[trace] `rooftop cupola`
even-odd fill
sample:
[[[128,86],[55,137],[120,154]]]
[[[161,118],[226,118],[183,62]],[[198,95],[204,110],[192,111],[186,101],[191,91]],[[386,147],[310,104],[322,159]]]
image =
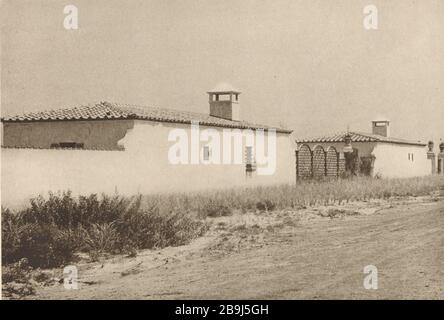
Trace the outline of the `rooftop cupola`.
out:
[[[240,113],[240,109],[239,96],[241,93],[240,91],[234,88],[229,84],[225,83],[221,83],[211,90],[207,92],[209,95],[210,115],[216,117],[236,121],[241,121]]]
[[[380,119],[378,120],[373,120],[372,123],[372,133],[378,135],[385,136],[383,137],[388,137],[390,136],[390,132],[389,127],[390,121],[386,119]]]

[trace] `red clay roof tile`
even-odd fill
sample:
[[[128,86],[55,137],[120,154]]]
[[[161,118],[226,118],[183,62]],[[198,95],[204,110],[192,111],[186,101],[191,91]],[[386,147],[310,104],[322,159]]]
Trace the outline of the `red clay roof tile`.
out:
[[[25,115],[7,116],[1,119],[2,122],[42,121],[86,120],[102,120],[133,119],[178,123],[191,123],[191,121],[198,121],[200,125],[223,127],[245,129],[270,129],[274,127],[250,123],[245,121],[234,121],[211,116],[207,114],[159,108],[138,106],[134,105],[105,102],[101,102],[96,104],[78,107],[63,109],[29,113]],[[288,133],[293,131],[281,128],[275,128],[277,132]]]
[[[397,138],[387,137],[379,135],[367,133],[353,132],[348,132],[351,136],[351,142],[384,142],[389,143],[404,144],[425,146],[426,144],[419,141],[411,141]],[[344,139],[347,134],[347,132],[346,132],[337,133],[329,136],[325,136],[309,139],[304,139],[296,141],[299,143],[323,143],[340,142],[344,142]]]

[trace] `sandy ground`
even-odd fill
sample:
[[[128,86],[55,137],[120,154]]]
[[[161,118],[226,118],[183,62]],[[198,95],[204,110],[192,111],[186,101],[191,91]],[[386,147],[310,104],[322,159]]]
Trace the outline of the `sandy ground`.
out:
[[[78,290],[67,290],[60,284],[37,288],[37,294],[28,299],[271,299],[382,299],[444,299],[444,199],[443,196],[354,203],[341,206],[243,214],[209,219],[211,228],[207,235],[185,246],[140,252],[137,257],[116,257],[97,263],[78,264],[80,282]],[[378,270],[378,290],[366,290],[363,285],[364,275],[363,270],[366,265],[375,265]]]

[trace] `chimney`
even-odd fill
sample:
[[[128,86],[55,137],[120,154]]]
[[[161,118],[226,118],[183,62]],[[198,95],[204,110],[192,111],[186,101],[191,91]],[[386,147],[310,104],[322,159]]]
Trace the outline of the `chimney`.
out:
[[[241,121],[240,112],[239,96],[241,92],[237,90],[230,85],[226,83],[221,83],[211,90],[207,92],[209,96],[210,116],[212,116],[229,120],[237,121]]]
[[[372,121],[372,133],[378,135],[385,136],[383,137],[388,137],[390,136],[390,132],[389,127],[390,121],[388,120],[376,120]]]

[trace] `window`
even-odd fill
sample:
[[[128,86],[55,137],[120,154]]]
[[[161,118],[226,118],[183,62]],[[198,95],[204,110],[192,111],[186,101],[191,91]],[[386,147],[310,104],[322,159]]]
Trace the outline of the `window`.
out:
[[[204,146],[203,149],[203,160],[205,161],[209,161],[210,159],[210,150],[209,146]]]
[[[252,172],[256,170],[256,169],[253,152],[253,148],[252,146],[248,146],[245,148],[246,154],[245,153],[246,159],[246,172],[247,176],[251,176]]]
[[[55,148],[62,148],[79,149],[84,149],[84,143],[68,142],[61,142],[59,143],[55,143],[51,144],[50,148],[54,149]]]
[[[246,163],[248,164],[252,164],[253,162],[253,153],[252,148],[251,146],[247,146],[246,149]]]
[[[230,101],[231,99],[231,95],[229,94],[219,94],[218,97],[218,101]]]

